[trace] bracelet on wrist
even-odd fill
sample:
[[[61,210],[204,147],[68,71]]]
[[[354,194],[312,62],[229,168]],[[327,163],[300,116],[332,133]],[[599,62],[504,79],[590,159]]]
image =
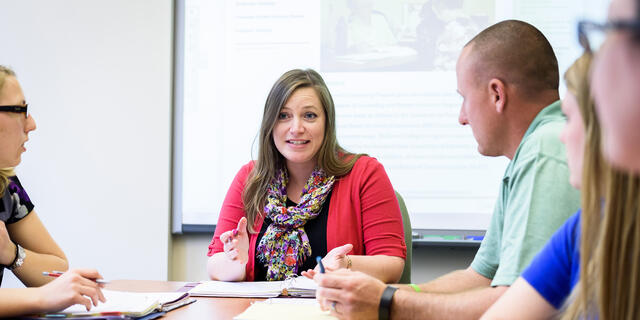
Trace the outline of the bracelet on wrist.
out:
[[[391,306],[393,297],[398,288],[388,285],[383,292],[380,300],[379,309],[379,320],[386,320],[390,319],[391,311]]]
[[[19,267],[21,267],[24,262],[25,256],[26,258],[26,253],[24,249],[18,244],[16,242],[16,256],[14,260],[10,266],[7,268],[13,271],[14,270]]]
[[[350,255],[345,255],[347,261],[347,265],[346,267],[347,269],[351,269],[352,265],[352,261],[350,257],[348,256]]]
[[[407,285],[412,288],[415,292],[421,292],[421,290],[419,286],[415,284],[412,283]]]

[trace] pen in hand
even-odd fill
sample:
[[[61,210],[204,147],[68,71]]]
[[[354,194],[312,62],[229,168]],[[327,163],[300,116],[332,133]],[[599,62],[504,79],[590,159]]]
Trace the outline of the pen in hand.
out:
[[[318,257],[317,255],[316,260],[318,264],[320,269],[320,273],[325,273],[325,269],[323,263],[322,264],[322,259],[319,255]]]
[[[59,277],[64,274],[63,272],[59,271],[54,271],[50,272],[42,272],[42,275],[44,276],[57,277],[55,278]],[[89,279],[99,284],[108,284],[109,282],[105,280],[101,279]]]

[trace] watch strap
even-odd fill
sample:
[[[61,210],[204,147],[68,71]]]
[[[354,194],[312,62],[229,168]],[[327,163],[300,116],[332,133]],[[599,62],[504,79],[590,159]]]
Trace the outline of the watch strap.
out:
[[[379,309],[379,320],[386,320],[390,319],[391,307],[393,297],[395,293],[398,288],[388,285],[383,292],[380,300]]]
[[[0,264],[1,267],[5,268],[10,269],[10,267],[14,265],[18,259],[19,253],[19,249],[17,244],[15,243],[14,242],[15,247],[16,245],[15,256],[13,260],[10,264],[6,265]]]

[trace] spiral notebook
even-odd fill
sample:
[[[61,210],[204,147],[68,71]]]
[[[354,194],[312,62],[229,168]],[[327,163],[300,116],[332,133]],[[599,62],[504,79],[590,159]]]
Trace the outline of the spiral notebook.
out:
[[[282,296],[305,297],[315,297],[317,285],[314,281],[305,277],[294,277],[281,281],[267,281],[245,282],[205,281],[201,283],[189,291],[190,296],[215,297],[236,297],[259,298],[268,298]]]
[[[146,293],[115,291],[102,289],[102,291],[107,301],[96,306],[92,306],[91,310],[87,311],[84,305],[73,305],[59,312],[46,314],[24,318],[29,319],[72,318],[87,319],[110,319],[120,318],[125,319],[134,318],[138,318],[154,314],[162,314],[181,306],[195,302],[195,299],[190,299],[188,293],[182,292],[156,292]]]

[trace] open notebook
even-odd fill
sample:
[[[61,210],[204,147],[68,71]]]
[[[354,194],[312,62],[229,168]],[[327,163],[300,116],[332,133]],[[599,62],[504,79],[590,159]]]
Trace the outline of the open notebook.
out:
[[[190,296],[223,297],[241,297],[264,298],[276,297],[281,295],[285,296],[306,297],[315,297],[315,292],[317,288],[317,284],[312,280],[305,277],[296,277],[281,281],[271,281],[239,282],[209,281],[201,283],[189,291]]]
[[[186,304],[192,303],[196,299],[190,299],[188,293],[184,292],[159,292],[147,293],[116,291],[107,290],[103,289],[102,291],[107,301],[92,307],[88,312],[83,305],[73,305],[59,312],[41,315],[42,318],[86,318],[84,319],[111,317],[118,316],[123,318],[128,317],[136,318],[159,312],[166,312]]]

